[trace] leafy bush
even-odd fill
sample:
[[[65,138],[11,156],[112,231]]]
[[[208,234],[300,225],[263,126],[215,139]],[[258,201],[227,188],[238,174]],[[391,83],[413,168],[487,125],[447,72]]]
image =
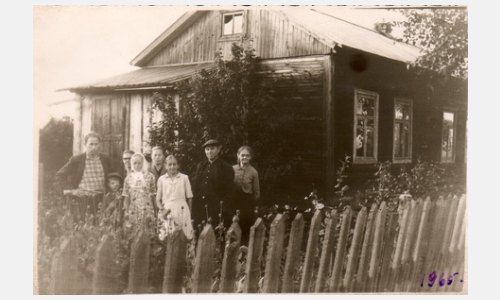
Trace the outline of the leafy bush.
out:
[[[72,155],[73,139],[73,122],[68,118],[57,119],[52,118],[45,127],[40,130],[39,143],[39,161],[44,164],[45,171],[50,174],[60,169]]]
[[[216,56],[214,66],[203,70],[191,79],[175,84],[174,92],[179,98],[178,105],[174,93],[154,93],[153,98],[154,102],[153,106],[163,114],[163,120],[153,123],[150,129],[150,145],[160,145],[180,158],[184,171],[189,174],[193,172],[197,163],[205,159],[201,146],[208,138],[216,138],[223,144],[222,157],[229,162],[235,161],[236,150],[242,145],[251,145],[254,150],[254,164],[259,171],[264,196],[274,189],[278,179],[289,171],[294,158],[293,148],[294,139],[289,137],[294,117],[292,113],[284,113],[280,103],[293,91],[275,88],[281,79],[262,78],[259,74],[259,63],[252,50],[246,50],[233,43],[231,60],[224,60],[220,52]],[[288,76],[285,80],[294,80]]]

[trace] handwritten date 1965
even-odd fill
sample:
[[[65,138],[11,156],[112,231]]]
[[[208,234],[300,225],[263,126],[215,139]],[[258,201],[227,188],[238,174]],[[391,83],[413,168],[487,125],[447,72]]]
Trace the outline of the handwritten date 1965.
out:
[[[437,273],[434,271],[429,274],[424,274],[424,275],[421,282],[422,289],[425,285],[425,279],[427,276],[427,287],[432,288],[436,282],[437,278],[438,280]],[[446,283],[449,287],[453,282],[455,278],[455,276],[459,274],[459,272],[455,272],[446,279],[444,275],[444,273],[441,273],[438,281],[437,281],[440,287],[442,287],[446,285]],[[463,282],[463,279],[460,279],[460,282]]]

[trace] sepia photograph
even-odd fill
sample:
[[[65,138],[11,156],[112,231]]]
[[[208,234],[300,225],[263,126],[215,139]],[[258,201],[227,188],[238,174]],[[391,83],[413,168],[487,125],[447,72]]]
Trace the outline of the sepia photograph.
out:
[[[468,99],[468,6],[382,6],[284,5],[278,6],[149,6],[33,5],[33,91],[34,119],[38,148],[35,176],[34,216],[33,291],[34,295],[91,295],[248,293],[271,294],[409,294],[468,295],[467,183]]]

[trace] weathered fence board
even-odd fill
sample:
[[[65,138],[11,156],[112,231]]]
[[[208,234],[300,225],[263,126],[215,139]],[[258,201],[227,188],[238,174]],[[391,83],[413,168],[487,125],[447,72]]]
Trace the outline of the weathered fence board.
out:
[[[376,291],[376,286],[380,269],[381,252],[382,248],[383,238],[385,230],[386,208],[386,203],[382,202],[379,207],[376,216],[374,223],[373,244],[372,251],[370,256],[368,272],[368,282],[366,290],[370,292]]]
[[[230,293],[234,292],[235,284],[237,273],[239,250],[242,231],[235,219],[226,234],[226,241],[221,274],[220,292],[226,293]]]
[[[325,290],[326,279],[328,275],[333,254],[335,232],[338,221],[338,215],[336,210],[331,210],[331,217],[326,220],[326,225],[325,236],[323,242],[318,273],[315,288],[315,292],[324,292]]]
[[[439,254],[439,250],[442,239],[442,233],[444,230],[446,219],[445,217],[446,213],[445,201],[443,197],[439,197],[434,206],[434,210],[432,214],[432,220],[430,220],[431,226],[429,230],[430,234],[426,252],[425,250],[424,260],[422,264],[422,274],[418,274],[424,277],[424,274],[428,274],[433,271],[434,271],[436,266],[435,263]]]
[[[295,287],[294,280],[297,275],[298,269],[300,262],[300,252],[302,243],[304,228],[304,219],[302,214],[298,213],[292,222],[290,231],[290,235],[287,250],[287,254],[285,264],[283,280],[282,291],[284,293],[291,293],[296,292]]]
[[[341,227],[338,240],[337,245],[330,283],[330,292],[336,292],[340,291],[343,265],[347,244],[347,240],[349,233],[352,214],[351,208],[348,205],[342,215]]]
[[[412,265],[411,258],[411,250],[414,246],[416,233],[418,229],[418,220],[420,217],[422,202],[421,198],[416,201],[414,200],[411,201],[409,214],[408,219],[408,224],[406,229],[404,242],[403,249],[401,256],[400,269],[400,273],[395,283],[395,291],[404,291],[410,279],[411,265]]]
[[[77,294],[79,289],[78,285],[77,276],[78,257],[76,254],[75,241],[73,237],[69,239],[65,239],[58,250],[54,255],[51,265],[51,278],[49,290],[49,294],[66,295]]]
[[[265,236],[265,226],[262,219],[258,218],[250,230],[249,247],[247,257],[247,263],[245,271],[246,276],[244,290],[245,293],[257,293],[259,288],[258,284],[260,277],[260,266],[262,258],[263,248]]]
[[[398,220],[399,214],[394,212],[388,212],[387,218],[387,222],[385,225],[385,231],[383,239],[382,250],[382,255],[381,267],[379,277],[377,283],[377,292],[383,292],[387,291],[390,280],[390,269],[391,257],[395,247],[394,239],[395,239],[397,232]]]
[[[95,258],[95,264],[92,283],[92,293],[96,295],[109,294],[117,294],[121,292],[117,285],[117,266],[115,261],[116,257],[115,248],[112,237],[108,235],[104,235],[101,240],[97,248]]]
[[[459,201],[458,197],[455,196],[451,198],[451,203],[448,203],[448,212],[444,234],[442,242],[438,261],[437,266],[438,272],[444,272],[445,264],[447,262],[449,246],[450,246],[452,239],[453,232],[453,228],[455,224],[455,220],[458,213],[457,208],[458,210]]]
[[[183,278],[186,274],[186,261],[187,239],[181,228],[177,228],[173,233],[167,236],[166,245],[165,263],[162,287],[162,293],[181,293],[183,285]]]
[[[140,231],[135,238],[131,246],[130,259],[128,290],[132,293],[147,293],[149,286],[149,272],[150,250],[150,240],[147,233],[144,231]]]
[[[443,262],[443,269],[445,276],[452,276],[456,272],[460,273],[463,271],[458,269],[458,262],[463,261],[463,257],[460,252],[458,245],[459,240],[459,236],[462,230],[462,224],[464,223],[465,215],[465,197],[461,197],[460,199],[454,198],[454,201],[457,201],[456,208],[456,216],[452,227],[450,240]],[[448,291],[452,290],[452,284],[445,286],[445,290]],[[456,278],[455,281],[459,281]],[[459,259],[457,262],[457,257]],[[457,285],[457,282],[454,283]]]
[[[408,283],[406,287],[406,291],[417,291],[418,285],[419,280],[418,280],[421,269],[421,265],[423,260],[422,253],[423,246],[427,237],[428,228],[429,224],[429,215],[431,207],[431,202],[428,196],[422,205],[422,209],[418,223],[415,241],[411,257],[411,267],[409,272],[409,276]]]
[[[433,201],[429,198],[400,202],[397,214],[387,203],[373,204],[368,212],[366,206],[361,209],[353,222],[353,212],[348,205],[340,216],[335,209],[329,212],[316,210],[311,221],[305,253],[301,252],[305,223],[303,214],[297,214],[291,224],[285,258],[284,254],[288,220],[288,214],[278,214],[271,223],[266,253],[263,257],[266,229],[263,220],[259,218],[250,229],[250,240],[245,268],[245,277],[239,283],[238,291],[249,293],[263,292],[267,293],[320,292],[460,292],[463,288],[466,280],[465,267],[466,200],[465,195],[459,198],[450,196]],[[120,294],[124,288],[116,258],[116,246],[111,235],[104,235],[99,242],[94,259],[95,264],[92,277],[86,276],[77,269],[78,259],[79,239],[73,238],[64,240],[51,261],[49,292],[53,294]],[[239,262],[241,231],[236,219],[226,233],[222,262],[216,262],[216,241],[214,230],[210,224],[205,226],[198,240],[192,280],[192,293],[220,292],[225,294],[235,292],[236,281],[239,270]],[[188,242],[181,229],[167,237],[162,293],[182,293],[187,269],[187,250]],[[134,237],[131,247],[127,291],[131,293],[146,293],[150,291],[148,279],[151,242],[149,236],[143,231]],[[212,287],[216,263],[220,273],[217,290]],[[320,235],[323,213],[326,213],[324,235],[320,245]],[[429,274],[436,271],[436,280],[432,287],[428,284]],[[299,271],[302,255],[304,255],[303,268]],[[265,272],[261,271],[265,259]]]
[[[192,289],[193,293],[207,293],[211,292],[212,279],[214,271],[216,240],[212,225],[207,224],[200,235],[196,251],[195,265],[193,273],[193,284]]]
[[[301,282],[300,287],[300,292],[305,293],[309,292],[311,280],[313,275],[312,272],[315,263],[314,258],[315,258],[319,240],[319,234],[321,223],[321,210],[316,210],[311,221],[309,231],[309,235],[307,243],[304,263]]]
[[[371,251],[373,245],[373,241],[374,227],[373,229],[374,220],[377,210],[377,205],[374,203],[371,208],[366,222],[366,228],[364,233],[363,242],[361,250],[356,278],[354,282],[354,286],[349,288],[351,291],[365,291],[367,286],[367,282],[366,281],[368,270]]]
[[[269,239],[266,262],[263,290],[264,293],[274,293],[278,292],[279,284],[279,279],[282,256],[283,256],[283,247],[285,235],[286,223],[285,225],[286,216],[281,214],[277,214],[273,221],[271,225]]]
[[[393,291],[397,283],[397,279],[400,268],[400,263],[404,245],[405,235],[407,231],[409,216],[411,213],[411,202],[405,201],[402,207],[400,207],[399,214],[399,230],[397,235],[395,247],[393,256],[390,265],[389,273],[388,290]]]
[[[346,270],[343,281],[343,289],[348,291],[352,290],[353,284],[353,279],[356,268],[359,261],[359,253],[361,249],[362,238],[366,223],[367,214],[365,206],[359,212],[357,216],[352,240],[350,249],[348,254],[347,261]]]

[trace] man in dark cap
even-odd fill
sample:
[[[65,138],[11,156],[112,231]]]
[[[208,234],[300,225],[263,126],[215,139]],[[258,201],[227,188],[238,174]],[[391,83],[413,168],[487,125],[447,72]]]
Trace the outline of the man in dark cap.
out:
[[[220,158],[221,145],[216,139],[211,139],[203,144],[203,146],[207,159],[197,165],[196,171],[193,177],[193,186],[194,194],[192,214],[196,226],[204,220],[207,221],[207,216],[212,219],[212,226],[217,226],[219,222],[219,214],[221,211],[221,206],[220,201],[223,201],[222,208],[222,216],[226,225],[231,224],[232,216],[236,213],[232,211],[232,202],[231,195],[234,177],[234,172],[232,166]]]

